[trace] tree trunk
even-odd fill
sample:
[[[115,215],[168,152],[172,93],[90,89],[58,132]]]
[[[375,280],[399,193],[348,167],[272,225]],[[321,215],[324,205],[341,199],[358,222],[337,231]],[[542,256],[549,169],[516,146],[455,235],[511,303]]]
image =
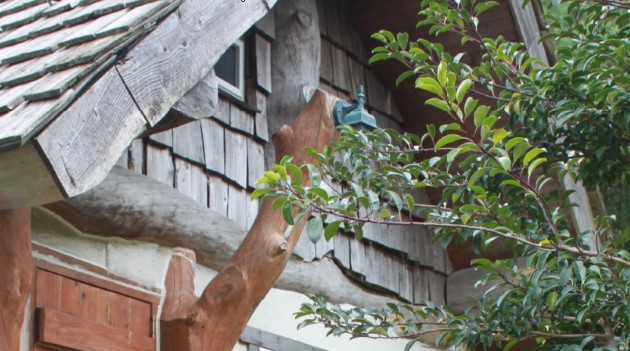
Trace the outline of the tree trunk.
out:
[[[0,350],[20,350],[20,342],[21,330],[24,320],[26,306],[31,293],[33,270],[31,243],[31,209],[0,210]]]
[[[167,293],[161,327],[162,351],[174,351],[201,350],[224,351],[232,350],[253,312],[278,279],[285,267],[291,255],[308,216],[304,217],[294,225],[287,240],[283,236],[288,227],[280,211],[273,211],[271,201],[264,200],[256,219],[246,238],[226,265],[208,285],[199,299],[194,298],[193,273],[191,256],[182,251],[171,262],[167,276]],[[289,125],[282,126],[273,137],[278,161],[285,155],[293,156],[293,162],[299,165],[313,161],[303,148],[309,146],[319,151],[327,144],[335,138],[336,133],[331,114],[334,97],[318,91],[297,118]]]

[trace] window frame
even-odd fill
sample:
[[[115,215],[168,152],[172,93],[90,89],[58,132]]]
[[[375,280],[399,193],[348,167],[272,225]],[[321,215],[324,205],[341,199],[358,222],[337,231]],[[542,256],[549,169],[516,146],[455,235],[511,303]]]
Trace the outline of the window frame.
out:
[[[240,101],[245,102],[246,83],[245,83],[246,47],[244,38],[240,38],[231,45],[230,48],[236,46],[237,50],[237,60],[236,64],[237,70],[236,74],[238,83],[238,85],[236,86],[222,79],[215,70],[215,74],[217,78],[219,90],[224,93]]]

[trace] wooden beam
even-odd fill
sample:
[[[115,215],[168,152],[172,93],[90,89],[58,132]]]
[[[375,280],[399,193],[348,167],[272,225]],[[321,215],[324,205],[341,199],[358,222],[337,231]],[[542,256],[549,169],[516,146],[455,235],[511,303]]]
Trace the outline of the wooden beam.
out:
[[[286,240],[284,232],[289,229],[280,211],[273,210],[271,200],[264,200],[258,215],[246,237],[227,264],[207,286],[199,299],[190,304],[180,304],[179,308],[167,319],[162,317],[162,350],[167,351],[175,350],[180,351],[207,349],[219,351],[227,351],[233,348],[255,309],[278,279],[289,261],[296,243],[306,222],[306,215],[290,229],[290,234]],[[320,150],[337,136],[331,115],[333,105],[336,99],[322,92],[315,94],[307,106],[291,124],[283,126],[273,137],[273,141],[276,146],[276,158],[278,162],[284,155],[290,155],[297,165],[312,162],[312,157],[303,149],[308,146]],[[177,291],[192,291],[193,287],[184,288],[180,286],[183,280],[177,279]],[[176,300],[181,300],[180,296],[171,296]],[[187,282],[194,281],[186,278]]]
[[[267,101],[267,117],[269,134],[273,133],[299,113],[308,99],[303,94],[304,86],[319,87],[320,47],[320,36],[318,15],[315,0],[289,0],[284,2],[274,10],[275,14],[276,38],[272,43],[271,50],[271,80],[273,91]],[[274,160],[274,152],[273,147],[267,147],[265,156],[266,168],[270,168]]]
[[[37,136],[34,142],[51,168],[63,194],[69,197],[75,196],[88,190],[100,183],[116,163],[122,153],[129,145],[145,128],[146,122],[119,76],[114,70],[110,70],[77,101]]]
[[[47,168],[33,144],[30,142],[20,148],[5,152],[0,153],[0,165],[2,165],[0,172],[0,209],[23,208],[35,205],[61,200],[63,196],[58,189],[54,179],[49,173]]]
[[[4,210],[0,210],[0,346],[0,350],[20,350],[20,336],[25,316],[25,310],[32,291],[33,267],[31,244],[31,209]]]
[[[145,335],[133,334],[128,330],[110,326],[48,308],[38,308],[36,312],[37,330],[36,342],[42,345],[66,349],[90,351],[151,351],[155,349],[155,339]]]
[[[196,85],[200,78],[206,76],[224,51],[270,10],[277,0],[222,1],[224,0],[188,0],[179,6],[178,10],[165,19],[159,26],[130,51],[125,61],[116,68],[150,125],[155,125],[182,96]]]

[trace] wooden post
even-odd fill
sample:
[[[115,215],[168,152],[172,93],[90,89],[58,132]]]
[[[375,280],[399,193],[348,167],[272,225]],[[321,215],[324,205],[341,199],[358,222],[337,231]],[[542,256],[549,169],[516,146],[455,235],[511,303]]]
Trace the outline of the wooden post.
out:
[[[210,350],[217,351],[231,351],[255,309],[275,283],[284,269],[291,255],[308,216],[304,216],[292,229],[289,238],[285,240],[284,233],[288,226],[284,220],[280,211],[273,211],[271,201],[264,201],[252,227],[243,242],[228,263],[208,285],[199,299],[193,299],[193,281],[192,257],[181,252],[174,256],[167,274],[167,296],[165,300],[165,312],[161,320],[162,351]],[[292,155],[294,164],[302,164],[312,162],[311,158],[304,150],[308,145],[319,151],[335,138],[336,132],[331,116],[332,108],[335,98],[319,90],[300,114],[291,124],[281,127],[272,139],[277,149],[276,156],[278,160],[285,155]]]
[[[23,324],[27,302],[31,293],[33,269],[31,242],[31,209],[0,210],[0,350],[19,350],[21,329]]]

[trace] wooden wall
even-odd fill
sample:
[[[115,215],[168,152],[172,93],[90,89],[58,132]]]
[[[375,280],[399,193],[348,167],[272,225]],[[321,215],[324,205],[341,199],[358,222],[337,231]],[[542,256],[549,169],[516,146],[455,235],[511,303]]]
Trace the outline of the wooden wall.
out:
[[[444,294],[446,275],[452,270],[448,255],[441,245],[432,243],[432,232],[421,228],[401,227],[388,227],[369,225],[364,228],[364,240],[359,242],[346,235],[341,233],[329,242],[321,241],[314,245],[303,235],[294,253],[306,261],[321,259],[326,256],[333,257],[338,264],[362,283],[396,294],[400,298],[413,303],[428,299],[436,303],[444,303]],[[365,86],[368,111],[375,116],[379,127],[395,129],[401,131],[403,121],[392,95],[368,64],[370,52],[365,48],[361,39],[352,22],[352,14],[346,1],[332,0],[317,0],[321,37],[320,88],[348,101],[356,99],[359,85]],[[416,197],[428,200],[423,192],[419,192]]]
[[[255,59],[249,66],[247,96],[245,105],[220,95],[216,109],[207,111],[206,118],[135,141],[119,161],[120,165],[168,184],[197,201],[247,228],[251,226],[258,209],[258,203],[248,201],[256,180],[262,176],[264,169],[264,150],[272,131],[267,131],[266,100],[273,91],[269,58],[270,44],[275,38],[273,11],[256,25],[246,39]],[[415,302],[427,299],[443,304],[445,280],[451,269],[447,253],[437,244],[431,243],[432,233],[416,228],[390,228],[367,226],[363,242],[352,241],[349,236],[341,234],[329,242],[321,241],[314,246],[304,234],[294,253],[307,262],[328,256],[333,258],[343,269],[362,283],[394,294],[407,301]],[[321,61],[320,88],[349,101],[356,97],[359,85],[365,85],[368,109],[375,116],[380,127],[401,130],[402,119],[391,94],[368,65],[369,51],[364,48],[359,36],[348,19],[352,17],[345,2],[336,0],[317,0],[321,37]]]

